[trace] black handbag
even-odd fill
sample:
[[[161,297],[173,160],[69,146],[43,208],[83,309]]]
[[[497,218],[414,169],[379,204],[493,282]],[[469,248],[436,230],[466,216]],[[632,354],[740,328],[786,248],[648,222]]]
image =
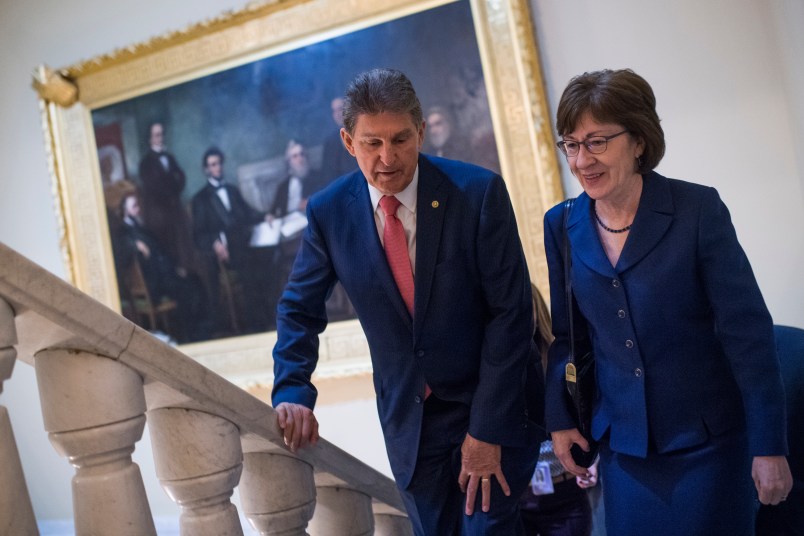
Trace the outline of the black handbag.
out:
[[[571,250],[567,229],[568,219],[575,199],[568,199],[565,204],[563,227],[563,250],[565,285],[569,327],[569,349],[568,362],[565,368],[565,377],[568,395],[567,400],[579,431],[589,444],[590,448],[588,452],[582,450],[577,444],[573,444],[570,450],[573,459],[577,465],[587,468],[593,464],[598,455],[599,443],[592,438],[591,427],[594,400],[596,395],[595,362],[587,330],[583,330],[583,337],[577,339],[574,323],[576,305],[574,300],[571,282]]]

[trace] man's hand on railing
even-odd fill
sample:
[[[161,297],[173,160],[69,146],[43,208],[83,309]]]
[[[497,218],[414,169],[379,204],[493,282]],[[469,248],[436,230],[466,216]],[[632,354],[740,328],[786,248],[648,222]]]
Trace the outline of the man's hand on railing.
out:
[[[313,411],[305,406],[298,404],[283,402],[274,408],[276,409],[278,425],[283,431],[285,445],[286,444],[294,454],[298,448],[302,448],[316,444],[319,438],[318,429],[318,423]]]

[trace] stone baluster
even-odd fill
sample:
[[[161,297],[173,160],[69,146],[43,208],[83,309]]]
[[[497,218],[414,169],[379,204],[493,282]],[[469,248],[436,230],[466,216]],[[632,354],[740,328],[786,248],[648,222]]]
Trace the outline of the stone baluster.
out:
[[[266,452],[247,452],[244,457],[244,471],[240,486],[241,502],[245,515],[255,529],[265,536],[308,536],[306,529],[316,506],[316,490],[312,466],[298,458],[282,451],[276,452]]]
[[[83,351],[66,349],[49,349],[38,352],[35,357],[35,367],[45,426],[51,441],[58,452],[67,458],[76,469],[72,484],[75,529],[77,535],[112,534],[124,536],[140,536],[156,534],[139,467],[130,459],[135,444],[142,436],[145,423],[145,402],[142,378],[136,371],[112,359]]]
[[[412,526],[407,516],[395,509],[383,504],[374,504],[374,515],[375,527],[374,536],[413,536]]]
[[[181,535],[208,536],[218,535],[237,536],[243,534],[236,507],[231,503],[230,498],[240,479],[243,457],[238,427],[226,419],[198,410],[168,407],[148,410],[148,419],[157,476],[170,497],[182,508],[180,523]]]
[[[340,536],[370,536],[374,534],[374,521],[371,502],[371,497],[361,492],[344,486],[330,485],[318,485],[317,490],[317,502],[314,514],[310,523],[310,535],[315,536],[328,536],[336,534]]]
[[[0,407],[0,534],[14,534],[39,535],[34,514],[26,484],[8,413],[5,407]],[[0,394],[2,394],[4,380],[10,379],[16,360],[16,351],[13,345],[17,343],[13,308],[0,297]]]

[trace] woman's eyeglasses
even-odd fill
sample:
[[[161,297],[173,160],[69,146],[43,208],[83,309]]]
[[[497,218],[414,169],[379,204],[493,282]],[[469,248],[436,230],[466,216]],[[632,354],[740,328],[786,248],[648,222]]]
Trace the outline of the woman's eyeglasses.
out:
[[[608,136],[596,136],[590,137],[581,142],[570,140],[561,140],[556,143],[557,147],[568,157],[573,157],[577,156],[580,150],[580,146],[584,145],[590,154],[600,154],[606,151],[608,141],[621,135],[629,131],[624,130],[615,134]]]

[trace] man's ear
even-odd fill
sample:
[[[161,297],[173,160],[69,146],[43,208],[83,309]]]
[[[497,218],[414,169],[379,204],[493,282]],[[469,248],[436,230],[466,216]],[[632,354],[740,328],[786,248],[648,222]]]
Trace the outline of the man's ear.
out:
[[[341,138],[344,146],[351,156],[355,157],[354,142],[353,137],[347,132],[345,128],[341,128],[340,131]]]

